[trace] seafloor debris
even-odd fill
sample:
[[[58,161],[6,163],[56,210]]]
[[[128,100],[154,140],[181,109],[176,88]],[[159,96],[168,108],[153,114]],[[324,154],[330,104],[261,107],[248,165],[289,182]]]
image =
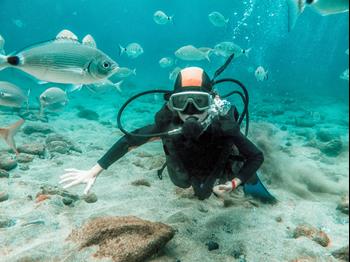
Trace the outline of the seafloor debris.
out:
[[[326,247],[329,245],[330,241],[330,240],[326,233],[320,230],[309,225],[303,224],[304,225],[300,225],[294,230],[293,235],[294,238],[298,238],[303,236],[308,238],[314,241],[324,247]]]
[[[129,216],[127,217],[103,217],[94,219],[84,225],[81,229],[73,230],[67,239],[79,243],[80,250],[81,249],[94,245],[98,245],[100,247],[94,256],[101,258],[106,257],[111,257],[116,262],[141,262],[155,254],[171,240],[175,234],[175,230],[171,227],[162,223],[156,223],[140,219],[136,217]]]

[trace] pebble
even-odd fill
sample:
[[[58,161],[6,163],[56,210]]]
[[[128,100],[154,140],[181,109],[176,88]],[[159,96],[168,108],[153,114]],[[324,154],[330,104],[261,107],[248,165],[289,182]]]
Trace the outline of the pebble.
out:
[[[0,178],[9,178],[9,174],[6,170],[0,169]]]
[[[344,214],[350,215],[349,214],[349,196],[347,195],[342,198],[340,203],[338,204],[337,209],[338,210]]]
[[[62,198],[62,200],[63,204],[68,206],[72,204],[73,203],[73,199],[66,197]]]
[[[93,193],[89,193],[89,194],[83,196],[83,200],[87,203],[94,203],[98,201],[97,195]]]
[[[0,202],[3,202],[8,200],[9,198],[9,197],[8,193],[4,192],[0,192]]]
[[[0,169],[2,169],[8,171],[9,171],[17,167],[17,163],[16,159],[15,159],[11,156],[7,154],[0,154]]]
[[[208,241],[210,242],[206,243],[206,247],[207,246],[209,251],[211,251],[219,249],[219,245],[218,243],[213,241]]]
[[[1,219],[0,217],[0,228],[6,228],[11,227],[15,225],[16,225],[16,221],[13,219]]]

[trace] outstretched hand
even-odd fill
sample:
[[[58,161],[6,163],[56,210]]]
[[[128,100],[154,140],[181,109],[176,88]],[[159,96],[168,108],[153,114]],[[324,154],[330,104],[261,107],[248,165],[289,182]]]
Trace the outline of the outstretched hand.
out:
[[[85,171],[72,168],[65,169],[65,171],[68,172],[60,177],[60,184],[66,184],[62,186],[64,187],[62,188],[66,189],[79,184],[87,184],[84,191],[84,194],[88,194],[92,187],[95,181],[97,176],[96,172],[94,172],[91,170]]]

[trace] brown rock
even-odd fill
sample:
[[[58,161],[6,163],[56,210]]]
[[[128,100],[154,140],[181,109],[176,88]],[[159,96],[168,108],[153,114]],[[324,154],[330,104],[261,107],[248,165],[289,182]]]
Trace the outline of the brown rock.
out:
[[[12,156],[11,156],[7,154],[0,154],[0,169],[2,169],[8,171],[12,170],[12,169],[16,168],[17,164],[16,158],[15,160]]]
[[[45,153],[45,149],[44,145],[35,143],[31,143],[33,144],[24,144],[18,147],[18,151],[21,153],[25,153],[27,154],[43,156]]]
[[[156,253],[165,246],[168,241],[172,239],[175,233],[174,229],[167,225],[160,223],[149,222],[138,218],[129,216],[130,217],[105,217],[93,219],[82,227],[81,229],[73,230],[68,239],[80,243],[80,249],[94,245],[98,245],[99,249],[94,256],[99,258],[110,257],[116,262],[142,262]]]
[[[333,252],[332,255],[336,258],[343,261],[349,261],[349,246],[350,245],[346,246],[340,249]]]
[[[294,230],[293,235],[294,238],[298,238],[302,236],[306,237],[316,242],[322,246],[325,247],[329,246],[330,240],[326,233],[309,225],[300,225]]]
[[[33,161],[34,157],[35,156],[28,154],[22,153],[18,155],[17,158],[18,163],[28,163]]]

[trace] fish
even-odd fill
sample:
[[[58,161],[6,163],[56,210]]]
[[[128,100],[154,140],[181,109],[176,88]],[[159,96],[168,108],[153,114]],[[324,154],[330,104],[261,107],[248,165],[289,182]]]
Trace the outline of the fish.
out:
[[[172,67],[174,64],[174,59],[170,57],[165,57],[159,60],[159,64],[161,68],[165,68]]]
[[[120,93],[122,93],[122,85],[124,82],[124,80],[114,83],[109,80],[107,80],[107,81],[94,84],[88,86],[88,89],[93,92],[96,93],[103,93],[108,91],[111,89],[115,89]]]
[[[186,61],[197,61],[208,60],[210,63],[209,52],[203,52],[199,50],[199,49],[192,45],[188,45],[180,48],[175,52],[175,56],[180,59]]]
[[[177,67],[175,68],[170,72],[169,76],[169,80],[174,81],[175,81],[178,75],[182,69],[183,68]]]
[[[114,75],[115,77],[122,78],[127,78],[133,75],[137,76],[136,75],[136,69],[133,69],[133,70],[126,67],[122,67],[118,68],[118,69]]]
[[[345,54],[349,56],[349,50],[348,48],[345,52]]]
[[[113,75],[117,68],[119,67],[117,63],[100,50],[96,48],[96,44],[92,37],[88,35],[83,39],[82,43],[78,42],[78,38],[71,32],[67,30],[63,30],[57,35],[56,39],[31,46],[13,55],[8,56],[4,55],[0,55],[0,71],[6,68],[16,68],[34,77],[43,82],[50,82],[64,84],[73,84],[79,86],[103,81]]]
[[[221,56],[227,58],[233,54],[234,54],[234,58],[237,58],[243,55],[244,55],[247,57],[248,57],[251,50],[251,48],[247,49],[243,49],[239,46],[232,42],[221,42],[214,47],[214,52],[217,56]]]
[[[128,57],[134,59],[138,57],[144,53],[144,50],[140,44],[136,43],[132,43],[128,45],[127,46],[126,48],[120,45],[119,47],[120,49],[120,56],[124,54],[124,53],[127,54]]]
[[[0,37],[0,54],[4,55],[5,53],[4,48],[5,44],[5,40],[2,36],[1,34]]]
[[[288,30],[289,32],[295,27],[298,17],[302,14],[306,7],[309,7],[321,15],[324,16],[342,13],[349,12],[349,0],[287,0],[288,10]]]
[[[153,19],[155,23],[161,25],[165,25],[169,23],[173,23],[173,17],[175,16],[169,16],[165,14],[165,12],[159,10],[155,12],[153,16]]]
[[[28,99],[30,91],[30,89],[27,94],[20,88],[17,86],[13,84],[8,82],[0,81],[0,105],[3,106],[15,108],[21,108],[24,103],[26,102],[28,106]]]
[[[226,27],[229,21],[229,19],[226,19],[221,13],[217,12],[213,12],[208,15],[209,20],[214,26],[219,27]]]
[[[13,124],[8,127],[2,128],[0,128],[0,138],[4,139],[5,141],[12,150],[18,155],[19,153],[16,147],[16,144],[14,138],[15,135],[23,124],[25,120],[21,119],[20,120]]]
[[[43,114],[45,109],[48,109],[52,111],[57,111],[63,108],[68,104],[68,100],[67,93],[61,89],[57,87],[52,87],[47,89],[39,96],[40,108],[40,112],[41,116]]]
[[[263,81],[268,80],[268,72],[264,67],[260,66],[256,69],[255,74],[255,76],[257,80],[258,81],[262,82]]]
[[[349,81],[349,69],[347,69],[340,75],[340,79],[344,80]]]

